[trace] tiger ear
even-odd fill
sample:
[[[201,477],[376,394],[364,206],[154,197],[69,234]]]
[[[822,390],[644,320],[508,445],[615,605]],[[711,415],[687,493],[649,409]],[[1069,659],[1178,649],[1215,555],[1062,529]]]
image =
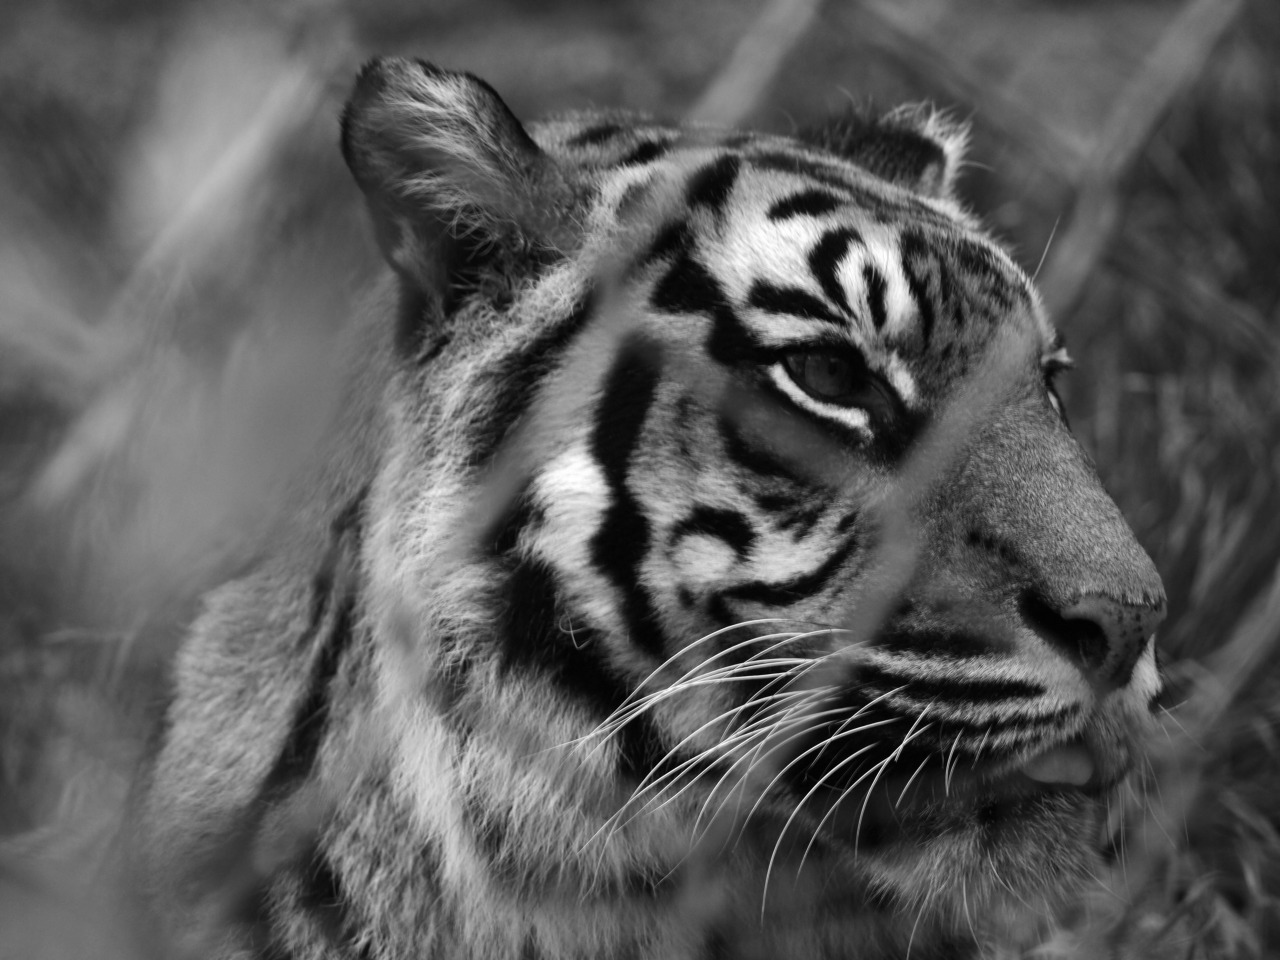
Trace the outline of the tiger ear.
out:
[[[448,302],[451,290],[490,263],[510,264],[512,257],[540,249],[566,249],[575,239],[570,212],[575,192],[556,162],[539,148],[493,89],[475,76],[442,70],[420,60],[377,58],[364,65],[342,117],[342,148],[345,160],[366,199],[383,256],[405,281]]]
[[[969,127],[926,105],[904,105],[877,119],[851,113],[801,135],[801,139],[840,155],[884,179],[924,195],[939,198],[953,198],[956,179],[969,138]]]

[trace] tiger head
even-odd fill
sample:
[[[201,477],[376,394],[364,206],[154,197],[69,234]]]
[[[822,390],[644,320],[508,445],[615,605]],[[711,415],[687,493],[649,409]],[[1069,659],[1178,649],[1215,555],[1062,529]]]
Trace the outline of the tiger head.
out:
[[[1020,909],[1046,913],[1095,869],[1109,800],[1130,769],[1159,687],[1152,636],[1166,609],[1161,580],[1070,431],[1052,380],[1070,361],[1029,280],[953,197],[966,131],[937,113],[915,107],[786,139],[600,112],[522,126],[484,82],[413,61],[381,60],[364,70],[344,117],[344,150],[396,278],[396,365],[388,386],[394,442],[373,487],[368,572],[388,684],[410,659],[424,678],[393,725],[398,781],[449,859],[532,902],[549,895],[528,878],[587,892],[634,873],[676,874],[693,843],[732,813],[718,855],[734,865],[726,899],[749,913],[770,897],[825,917],[856,917],[901,944],[914,924],[948,931]],[[808,870],[821,880],[787,899]]]

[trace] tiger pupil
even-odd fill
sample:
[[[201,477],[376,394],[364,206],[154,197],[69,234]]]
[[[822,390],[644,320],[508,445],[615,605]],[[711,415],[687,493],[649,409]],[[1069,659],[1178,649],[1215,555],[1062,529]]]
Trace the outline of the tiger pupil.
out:
[[[813,395],[825,399],[835,399],[847,396],[855,388],[853,367],[849,360],[836,354],[827,352],[809,352],[803,355],[799,370],[801,385]]]
[[[816,388],[823,393],[837,394],[843,391],[848,385],[850,371],[847,362],[833,356],[827,355],[816,357],[809,365],[816,368]]]

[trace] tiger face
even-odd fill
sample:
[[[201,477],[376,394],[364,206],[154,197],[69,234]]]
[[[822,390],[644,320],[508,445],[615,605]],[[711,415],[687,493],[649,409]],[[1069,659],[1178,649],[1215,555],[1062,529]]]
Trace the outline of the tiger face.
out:
[[[1109,799],[1130,770],[1159,685],[1151,638],[1166,608],[1161,581],[1070,432],[1052,381],[1070,361],[1029,280],[951,195],[965,132],[924,109],[838,124],[797,139],[665,125],[626,115],[571,116],[523,128],[482,81],[393,59],[365,68],[344,118],[344,149],[398,283],[396,368],[388,387],[392,442],[372,488],[366,566],[377,672],[392,689],[409,659],[426,678],[398,708],[383,696],[398,794],[465,895],[503,904],[490,925],[569,956],[568,904],[591,905],[594,947],[655,941],[635,931],[664,911],[658,900],[618,907],[634,877],[677,877],[700,841],[713,835],[726,916],[761,917],[773,955],[840,955],[855,926],[897,950],[924,929],[949,942],[1046,914],[1094,870]]]

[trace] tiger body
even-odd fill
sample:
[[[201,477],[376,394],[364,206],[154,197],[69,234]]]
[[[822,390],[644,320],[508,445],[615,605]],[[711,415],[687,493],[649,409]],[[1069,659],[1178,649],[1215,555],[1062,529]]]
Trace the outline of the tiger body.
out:
[[[925,110],[828,130],[817,142],[668,125],[617,113],[578,115],[521,127],[482,82],[403,60],[367,67],[344,118],[344,148],[394,276],[368,326],[355,445],[299,534],[253,575],[215,592],[182,651],[168,727],[138,817],[145,868],[176,943],[193,955],[388,958],[950,957],[1030,936],[1094,871],[1107,801],[1131,765],[1159,685],[1150,638],[1164,608],[1161,582],[1067,429],[1047,375],[1063,360],[1030,281],[950,195],[964,132]]]

